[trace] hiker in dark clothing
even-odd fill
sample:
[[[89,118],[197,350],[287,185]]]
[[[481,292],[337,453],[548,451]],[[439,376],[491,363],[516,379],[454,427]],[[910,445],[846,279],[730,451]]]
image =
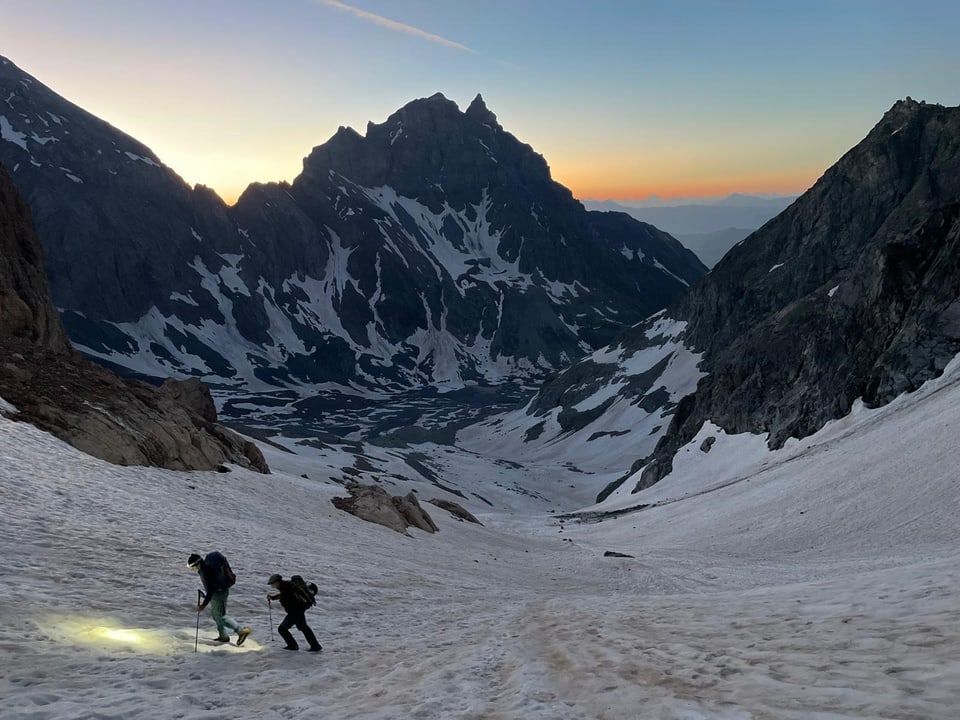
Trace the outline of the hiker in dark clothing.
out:
[[[219,551],[214,551],[203,557],[197,554],[191,554],[188,560],[188,566],[198,572],[205,591],[204,599],[196,605],[198,614],[209,604],[211,609],[211,615],[216,624],[218,631],[217,641],[226,643],[230,640],[228,628],[238,633],[236,645],[242,645],[251,632],[251,627],[241,626],[238,622],[226,615],[226,607],[229,590],[237,580],[226,558]]]
[[[309,645],[309,651],[317,652],[323,649],[306,621],[305,614],[307,609],[315,603],[313,596],[317,595],[317,586],[311,583],[308,587],[297,575],[289,580],[283,580],[281,575],[275,574],[268,579],[268,584],[278,592],[272,595],[267,595],[268,601],[278,600],[287,614],[278,627],[279,634],[286,642],[285,650],[298,650],[299,646],[290,632],[290,628],[295,626],[303,635]]]

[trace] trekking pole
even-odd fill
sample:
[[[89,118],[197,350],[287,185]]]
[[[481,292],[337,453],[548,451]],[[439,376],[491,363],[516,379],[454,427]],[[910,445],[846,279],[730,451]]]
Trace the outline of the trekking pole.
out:
[[[200,619],[200,611],[199,607],[202,601],[202,591],[198,589],[197,610],[196,636],[195,639],[195,654],[198,650],[199,627]]]
[[[268,608],[270,627],[270,639],[272,643],[274,640],[273,632],[272,615],[272,601],[268,596]]]

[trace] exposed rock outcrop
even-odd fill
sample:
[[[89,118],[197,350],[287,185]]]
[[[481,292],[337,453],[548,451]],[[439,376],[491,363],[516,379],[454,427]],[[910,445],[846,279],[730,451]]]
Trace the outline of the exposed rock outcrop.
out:
[[[415,527],[426,532],[434,533],[438,531],[438,528],[428,513],[419,503],[415,494],[411,492],[404,496],[396,496],[392,497],[393,505],[404,519],[408,526]]]
[[[460,520],[483,525],[476,517],[456,502],[451,501],[438,498],[434,498],[427,501],[430,503],[448,512]]]
[[[171,393],[140,381],[120,378],[98,365],[74,356],[44,352],[25,343],[0,342],[0,395],[18,409],[15,419],[31,423],[53,434],[82,451],[115,464],[152,466],[178,470],[212,470],[224,464],[235,464],[267,473],[269,468],[256,445],[217,423],[209,421],[178,402]]]
[[[337,497],[330,499],[334,506],[361,519],[385,526],[397,532],[409,535],[406,528],[414,527],[429,533],[437,532],[438,528],[427,512],[420,505],[414,493],[409,493],[405,496],[392,496],[383,488],[377,485],[368,485],[352,484],[347,487],[350,497]]]
[[[209,423],[216,423],[218,419],[216,407],[208,387],[195,377],[182,381],[167,379],[160,388],[161,393],[167,396],[177,404],[182,406]]]
[[[59,316],[51,302],[48,284],[44,269],[44,253],[33,227],[29,209],[15,187],[6,168],[0,163],[0,337],[21,339],[38,348],[49,352],[69,354],[73,352]]]
[[[0,163],[0,397],[18,409],[13,418],[34,424],[89,454],[120,465],[148,465],[181,470],[196,469],[211,470],[228,462],[269,472],[260,450],[252,443],[216,423],[216,411],[207,389],[195,380],[184,382],[168,381],[161,389],[136,380],[122,379],[73,352],[50,298],[43,271],[41,244],[31,224],[29,212],[5,168]]]

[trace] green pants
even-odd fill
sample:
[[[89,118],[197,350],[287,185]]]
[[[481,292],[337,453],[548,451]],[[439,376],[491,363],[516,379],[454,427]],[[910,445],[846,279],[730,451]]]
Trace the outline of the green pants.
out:
[[[223,590],[212,593],[209,605],[212,617],[217,626],[218,632],[220,638],[227,638],[230,634],[227,630],[232,630],[237,633],[243,628],[238,622],[226,615],[226,607],[229,590]]]

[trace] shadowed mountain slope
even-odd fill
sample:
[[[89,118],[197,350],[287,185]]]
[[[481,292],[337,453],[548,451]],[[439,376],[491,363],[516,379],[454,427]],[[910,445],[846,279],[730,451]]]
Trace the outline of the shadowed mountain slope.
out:
[[[52,292],[73,341],[85,354],[152,376],[195,375],[233,387],[257,388],[326,383],[377,390],[497,382],[510,377],[533,382],[612,340],[620,330],[668,304],[706,272],[706,268],[673,238],[631,218],[597,219],[552,178],[544,158],[502,128],[478,95],[465,112],[439,94],[409,103],[380,124],[368,124],[365,136],[345,127],[304,159],[303,173],[291,183],[253,184],[231,208],[206,188],[189,188],[145,146],[65,100],[1,58],[0,153],[30,204],[45,247]]]

